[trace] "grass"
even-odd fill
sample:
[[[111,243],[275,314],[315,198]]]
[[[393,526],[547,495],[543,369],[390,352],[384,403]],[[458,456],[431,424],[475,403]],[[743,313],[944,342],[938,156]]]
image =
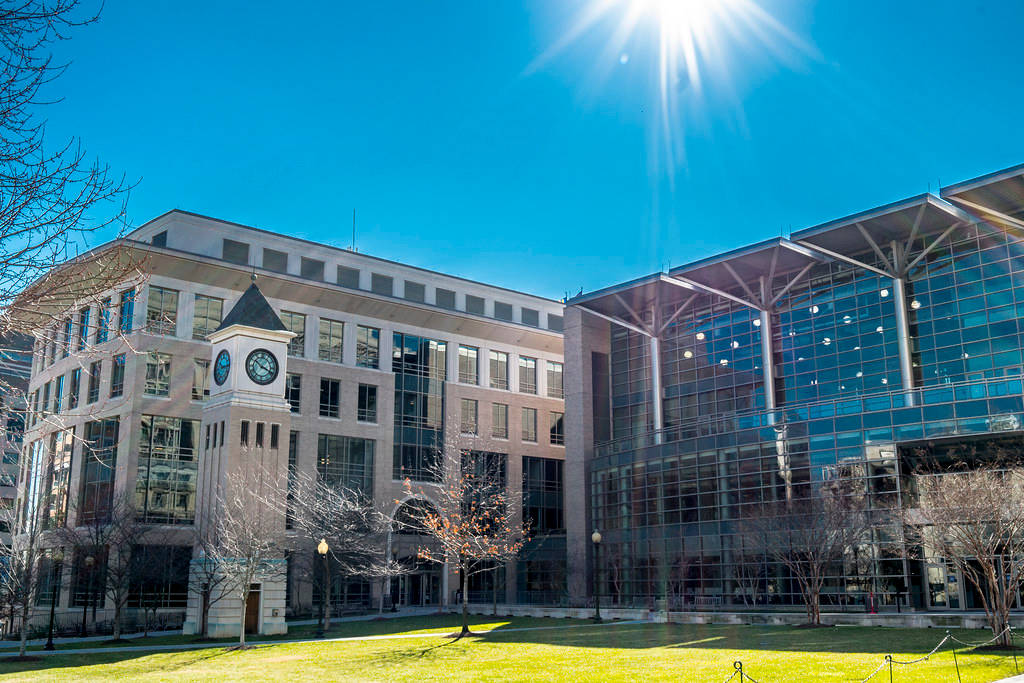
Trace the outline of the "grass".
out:
[[[592,681],[624,680],[724,681],[733,671],[733,661],[742,660],[745,672],[762,683],[789,681],[861,681],[891,654],[897,659],[913,659],[930,650],[945,635],[940,630],[855,627],[813,630],[779,627],[626,624],[599,626],[573,620],[473,617],[473,627],[480,635],[454,640],[425,634],[454,632],[459,620],[454,615],[407,618],[376,622],[348,622],[331,631],[331,638],[395,634],[419,634],[425,637],[363,641],[268,644],[242,653],[218,647],[184,652],[67,654],[24,663],[0,660],[0,680],[244,680],[248,681],[327,680],[421,681],[444,680]],[[987,682],[1015,674],[1012,656],[1004,653],[957,651],[963,683]],[[952,654],[946,647],[928,661],[894,669],[893,681],[957,681]],[[958,631],[954,634],[963,640],[979,642],[989,638],[984,631]],[[872,680],[889,681],[887,668]]]

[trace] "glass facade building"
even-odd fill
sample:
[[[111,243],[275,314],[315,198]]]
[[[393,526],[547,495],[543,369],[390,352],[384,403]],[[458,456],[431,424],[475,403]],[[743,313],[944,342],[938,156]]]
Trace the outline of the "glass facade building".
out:
[[[583,461],[579,470],[588,493],[588,512],[569,536],[588,539],[593,528],[602,532],[599,590],[613,604],[681,609],[771,607],[802,604],[798,588],[783,566],[744,547],[740,520],[761,505],[810,497],[821,487],[840,479],[873,510],[913,506],[915,482],[923,462],[951,462],[969,454],[974,463],[1016,451],[1024,425],[1021,352],[1024,346],[1024,222],[1017,222],[1024,196],[1021,168],[942,190],[942,196],[924,195],[572,299],[567,320],[566,360],[573,359],[582,400],[574,413],[584,424],[566,459]],[[833,567],[822,602],[844,609],[872,598],[883,608],[945,609],[978,608],[978,600],[955,570],[926,547],[908,547],[899,524],[881,515],[868,540]],[[592,581],[595,564],[589,539],[577,545]],[[590,586],[577,586],[577,594],[590,595]]]

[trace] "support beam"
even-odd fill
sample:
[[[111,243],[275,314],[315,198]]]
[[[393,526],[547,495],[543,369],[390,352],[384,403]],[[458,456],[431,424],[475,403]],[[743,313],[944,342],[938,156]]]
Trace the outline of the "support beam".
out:
[[[587,307],[577,304],[577,307],[590,314],[620,326],[624,327],[647,337],[651,337],[650,332],[637,326],[619,319],[601,313]]]
[[[893,277],[893,274],[884,270],[830,250],[806,241],[802,241],[797,243],[832,258],[864,269],[886,277]]]
[[[860,223],[856,223],[855,225],[865,240],[882,261],[883,263],[890,272],[895,272],[895,265],[890,263],[884,253],[867,231]]]
[[[663,425],[663,412],[660,367],[660,343],[658,337],[652,335],[649,340],[651,373],[651,378],[653,425],[655,436],[655,444],[661,444],[663,437],[662,433]]]
[[[662,276],[662,282],[680,287],[688,290],[692,292],[701,292],[715,295],[753,309],[760,310],[760,307],[739,297],[734,296],[723,291],[676,276]]]
[[[768,414],[769,424],[774,424],[775,420],[776,400],[774,377],[774,360],[772,338],[771,312],[763,309],[760,313],[760,326],[763,381],[765,400],[765,407]]]
[[[962,225],[962,222],[957,222],[952,225],[939,236],[912,261],[908,264],[902,272],[905,274],[915,266],[923,259],[939,244],[951,234],[954,230]]]
[[[907,311],[907,304],[905,290],[905,281],[901,278],[893,278],[894,302],[896,317],[897,339],[902,389],[907,390],[908,404],[913,405],[913,396],[914,382]]]

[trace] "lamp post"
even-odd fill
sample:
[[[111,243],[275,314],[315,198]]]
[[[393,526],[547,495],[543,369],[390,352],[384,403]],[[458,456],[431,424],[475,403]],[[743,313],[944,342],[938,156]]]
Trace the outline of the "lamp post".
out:
[[[53,635],[55,616],[55,609],[59,594],[59,587],[60,581],[56,578],[55,565],[63,562],[63,556],[59,552],[51,556],[50,579],[52,584],[51,589],[51,600],[47,643],[44,646],[44,650],[53,651],[55,648],[53,641]]]
[[[600,612],[600,545],[602,537],[599,531],[595,529],[591,537],[594,547],[595,564],[594,567],[594,588],[595,606],[594,623],[602,623]]]
[[[317,547],[318,554],[322,557],[323,565],[323,587],[321,607],[321,615],[320,624],[317,633],[317,637],[323,637],[325,632],[326,614],[326,607],[330,589],[329,582],[329,576],[327,555],[329,550],[326,540],[322,538]]]
[[[87,637],[87,619],[90,600],[92,596],[92,588],[93,574],[92,569],[95,559],[92,555],[87,555],[83,561],[84,565],[88,574],[87,590],[83,606],[83,615],[81,629],[81,637]]]

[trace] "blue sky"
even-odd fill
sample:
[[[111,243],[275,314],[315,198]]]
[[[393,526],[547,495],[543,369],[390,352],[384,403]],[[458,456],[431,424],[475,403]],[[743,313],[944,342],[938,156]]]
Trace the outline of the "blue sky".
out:
[[[174,207],[347,247],[353,207],[357,213],[357,247],[367,253],[555,298],[595,289],[1024,161],[1019,33],[1024,4],[1011,2],[824,2],[764,0],[759,4],[804,43],[772,51],[749,36],[721,37],[725,60],[710,60],[702,94],[680,84],[681,113],[672,123],[685,154],[669,166],[655,119],[658,99],[652,76],[656,50],[653,21],[643,21],[621,49],[609,50],[618,15],[610,14],[571,44],[536,66],[593,0],[395,0],[390,2],[268,3],[107,0],[102,19],[59,46],[58,57],[73,63],[54,89],[65,99],[46,109],[51,136],[79,135],[90,152],[139,182],[130,199],[129,217],[136,226]]]

